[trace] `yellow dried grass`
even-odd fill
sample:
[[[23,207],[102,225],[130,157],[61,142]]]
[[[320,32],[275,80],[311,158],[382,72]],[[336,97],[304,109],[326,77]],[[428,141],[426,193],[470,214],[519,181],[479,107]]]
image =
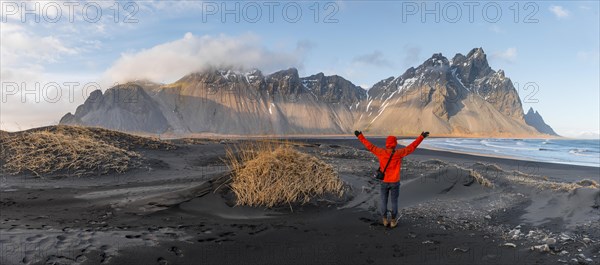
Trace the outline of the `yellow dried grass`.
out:
[[[137,147],[164,149],[170,149],[173,145],[151,139],[99,128],[90,128],[74,126],[53,126],[40,130],[35,130],[13,133],[2,133],[0,141],[0,155],[1,167],[4,173],[11,175],[30,172],[40,177],[55,173],[70,176],[79,176],[93,174],[105,174],[111,172],[122,173],[141,164],[141,154],[127,149]]]
[[[492,188],[494,187],[493,183],[486,178],[484,177],[478,172],[474,170],[469,170],[469,175],[472,177],[481,185],[488,188]]]
[[[527,174],[517,171],[513,171],[514,175],[508,175],[507,179],[513,182],[534,187],[541,190],[545,190],[549,189],[557,191],[566,191],[568,192],[583,187],[595,189],[600,189],[600,185],[596,181],[588,179],[584,179],[573,183],[555,182],[547,180],[547,178],[543,179],[542,178]]]
[[[236,204],[241,205],[273,207],[284,205],[305,204],[313,199],[330,195],[341,197],[344,193],[344,185],[334,167],[313,156],[298,151],[289,143],[265,142],[243,144],[227,150],[226,163],[232,171],[232,177],[231,188],[236,197]]]

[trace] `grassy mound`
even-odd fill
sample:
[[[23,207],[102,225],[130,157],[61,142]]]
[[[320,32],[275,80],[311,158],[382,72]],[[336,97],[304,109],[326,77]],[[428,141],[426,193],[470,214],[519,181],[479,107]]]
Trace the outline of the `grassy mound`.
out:
[[[262,206],[270,207],[286,205],[305,204],[312,200],[329,196],[341,197],[344,192],[344,186],[337,173],[332,166],[313,156],[298,151],[288,144],[265,143],[261,143],[238,146],[236,151],[228,149],[226,162],[232,170],[232,177],[231,188],[235,195],[237,205]]]
[[[41,131],[75,137],[84,136],[88,138],[97,140],[122,149],[132,150],[139,149],[148,149],[165,150],[176,149],[175,145],[149,137],[143,137],[117,131],[94,127],[72,126],[59,125],[57,126],[52,126],[34,129],[25,132],[32,132]]]
[[[150,148],[171,148],[172,145],[164,143],[148,138],[140,137],[104,129],[69,126],[54,126],[44,128],[12,133],[2,133],[0,140],[0,160],[3,172],[12,175],[23,173],[32,173],[38,176],[54,174],[58,175],[77,176],[96,174],[104,174],[114,172],[121,173],[141,165],[143,160],[140,154],[130,149],[135,147]]]

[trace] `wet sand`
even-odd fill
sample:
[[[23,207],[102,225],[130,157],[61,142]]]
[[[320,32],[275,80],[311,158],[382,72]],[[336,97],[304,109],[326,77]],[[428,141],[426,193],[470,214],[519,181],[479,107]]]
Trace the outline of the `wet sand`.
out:
[[[338,206],[319,203],[292,208],[268,209],[233,206],[230,194],[224,189],[227,169],[221,160],[227,148],[237,141],[198,140],[194,145],[180,142],[177,150],[139,150],[144,156],[156,162],[153,168],[134,170],[120,175],[103,175],[80,178],[36,178],[32,176],[2,176],[0,187],[0,237],[2,264],[244,264],[399,264],[512,264],[597,263],[600,259],[600,190],[586,187],[565,191],[542,188],[518,180],[524,178],[538,183],[568,183],[586,178],[599,180],[598,168],[531,162],[418,149],[403,162],[399,226],[394,229],[382,227],[378,214],[379,195],[377,182],[368,177],[376,166],[375,159],[356,139],[294,139],[300,150],[320,157],[336,167],[342,179],[349,185],[348,200]],[[481,185],[470,176],[476,172],[493,183],[494,188]],[[374,143],[381,145],[385,139],[373,139]]]

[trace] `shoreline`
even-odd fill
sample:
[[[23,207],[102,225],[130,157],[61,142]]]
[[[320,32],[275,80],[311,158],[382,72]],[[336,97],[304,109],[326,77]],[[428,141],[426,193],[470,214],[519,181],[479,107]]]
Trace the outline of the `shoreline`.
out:
[[[600,169],[600,165],[596,166],[578,163],[574,163],[554,161],[530,160],[523,158],[517,157],[513,157],[508,155],[504,156],[500,155],[495,155],[479,153],[474,152],[462,151],[448,150],[440,148],[430,147],[418,147],[420,148],[435,151],[452,153],[457,154],[464,154],[474,156],[485,157],[496,158],[521,161],[525,163],[541,163],[556,164],[565,165],[578,166],[596,168]]]

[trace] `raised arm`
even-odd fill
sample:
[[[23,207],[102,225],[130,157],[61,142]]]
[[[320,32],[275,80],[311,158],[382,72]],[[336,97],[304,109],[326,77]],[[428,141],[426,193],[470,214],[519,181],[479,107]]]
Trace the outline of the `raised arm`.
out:
[[[402,157],[404,157],[412,153],[423,140],[423,139],[429,135],[429,132],[422,132],[420,136],[409,145],[408,146],[404,148],[399,150],[397,153]]]
[[[385,150],[376,146],[366,139],[362,133],[363,132],[360,132],[356,131],[355,134],[363,145],[367,148],[366,149],[373,153],[373,154],[378,155],[385,152]]]

